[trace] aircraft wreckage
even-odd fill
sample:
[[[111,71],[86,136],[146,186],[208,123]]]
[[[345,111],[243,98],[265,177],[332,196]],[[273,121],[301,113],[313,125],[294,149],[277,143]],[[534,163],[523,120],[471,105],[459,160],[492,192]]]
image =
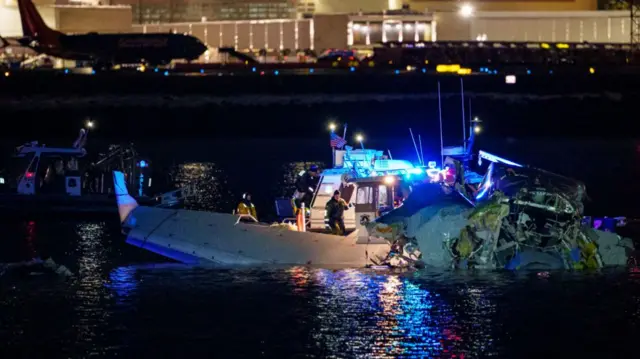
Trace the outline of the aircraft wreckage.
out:
[[[418,186],[402,206],[382,216],[367,226],[372,237],[386,239],[392,243],[392,251],[382,262],[395,266],[403,266],[419,264],[436,267],[506,269],[590,269],[627,265],[634,250],[633,240],[620,237],[614,233],[595,229],[583,220],[583,201],[586,195],[583,183],[540,169],[524,166],[481,152],[492,160],[482,181],[476,186],[465,183],[464,169],[460,162],[454,161],[454,165],[460,172],[452,183],[434,183]]]
[[[381,265],[397,267],[424,266],[447,268],[521,269],[526,268],[567,269],[585,269],[626,265],[634,248],[631,239],[622,239],[614,233],[597,230],[583,222],[583,201],[586,195],[583,183],[539,169],[519,164],[482,151],[477,156],[488,164],[484,177],[469,170],[465,158],[448,157],[440,170],[433,161],[426,166],[414,166],[409,161],[395,160],[381,151],[347,147],[343,150],[334,150],[334,167],[326,170],[321,175],[309,207],[293,214],[290,199],[276,201],[281,222],[273,224],[260,223],[252,216],[141,206],[128,194],[123,173],[114,172],[114,182],[121,221],[128,243],[185,263],[208,263],[218,265],[306,265],[359,267]],[[330,234],[325,215],[325,205],[337,189],[342,197],[350,206],[345,212],[346,237]]]

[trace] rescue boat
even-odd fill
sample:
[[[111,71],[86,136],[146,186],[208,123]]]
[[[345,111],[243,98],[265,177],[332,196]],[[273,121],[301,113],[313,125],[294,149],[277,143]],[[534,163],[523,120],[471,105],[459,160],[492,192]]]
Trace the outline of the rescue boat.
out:
[[[412,180],[423,180],[427,175],[425,169],[415,166],[408,161],[390,159],[380,151],[369,149],[353,149],[347,146],[345,150],[334,150],[334,167],[323,172],[312,199],[308,219],[302,210],[299,217],[282,218],[282,223],[272,224],[260,223],[251,216],[243,215],[141,206],[129,195],[123,172],[113,172],[118,209],[124,232],[127,236],[127,243],[185,263],[207,263],[219,265],[267,265],[280,264],[291,265],[310,264],[315,265],[361,267],[382,263],[391,250],[389,241],[369,235],[365,226],[383,213],[398,206],[402,200],[400,193],[404,190],[406,198]],[[331,235],[325,216],[325,206],[335,190],[340,190],[342,198],[351,206],[345,213],[346,235]],[[290,201],[276,203],[279,214],[285,205],[291,206]]]

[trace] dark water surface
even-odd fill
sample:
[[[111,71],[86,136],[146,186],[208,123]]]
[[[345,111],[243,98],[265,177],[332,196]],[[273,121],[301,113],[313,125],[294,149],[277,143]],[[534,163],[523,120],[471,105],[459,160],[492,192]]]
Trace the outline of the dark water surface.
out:
[[[18,221],[1,223],[0,262],[22,260],[46,252],[77,275],[68,281],[51,274],[18,276],[8,272],[0,277],[0,358],[27,357],[241,357],[245,358],[346,357],[481,358],[490,356],[511,358],[570,357],[635,358],[640,327],[640,275],[626,272],[575,274],[536,272],[519,274],[503,273],[458,273],[435,271],[395,273],[348,269],[336,270],[299,267],[267,269],[217,269],[168,264],[166,260],[125,244],[115,219],[107,222],[74,222]]]

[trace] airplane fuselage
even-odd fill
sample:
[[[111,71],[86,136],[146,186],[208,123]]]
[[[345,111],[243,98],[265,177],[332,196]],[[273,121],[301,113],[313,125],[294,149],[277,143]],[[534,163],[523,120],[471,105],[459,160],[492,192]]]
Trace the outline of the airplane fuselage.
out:
[[[33,47],[36,51],[52,56],[70,60],[83,61],[88,61],[96,63],[114,64],[131,63],[147,63],[157,65],[165,64],[177,59],[194,60],[200,57],[207,49],[203,43],[193,36],[178,34],[104,34],[91,33],[79,35],[70,35],[60,34],[56,44],[41,44],[36,41]]]

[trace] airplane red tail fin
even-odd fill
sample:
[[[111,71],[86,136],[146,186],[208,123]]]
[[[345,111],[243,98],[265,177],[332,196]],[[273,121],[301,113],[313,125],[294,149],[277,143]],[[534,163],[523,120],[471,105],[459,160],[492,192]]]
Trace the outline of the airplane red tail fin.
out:
[[[38,40],[43,45],[53,46],[57,44],[60,33],[48,27],[44,21],[31,0],[17,0],[22,24],[23,36]]]

